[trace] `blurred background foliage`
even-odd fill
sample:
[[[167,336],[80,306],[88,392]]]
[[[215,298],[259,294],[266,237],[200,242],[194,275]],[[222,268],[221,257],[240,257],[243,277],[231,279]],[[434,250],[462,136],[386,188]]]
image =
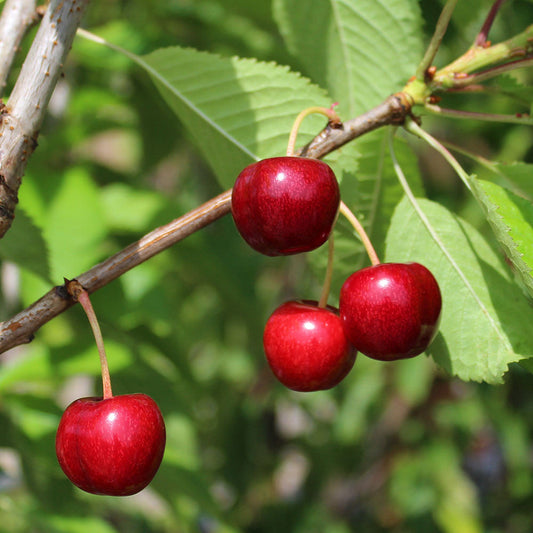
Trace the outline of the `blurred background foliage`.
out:
[[[106,340],[115,393],[146,392],[158,402],[167,422],[168,442],[163,465],[150,487],[136,496],[120,499],[88,495],[73,487],[58,468],[54,450],[55,431],[64,406],[77,397],[100,392],[98,356],[86,317],[75,307],[40,329],[32,343],[3,354],[0,369],[0,530],[11,533],[266,532],[325,533],[369,532],[526,533],[533,531],[533,444],[533,377],[515,364],[501,387],[467,383],[446,376],[425,356],[387,366],[360,356],[353,373],[335,390],[305,395],[288,391],[274,380],[263,359],[262,328],[272,309],[288,297],[318,298],[320,282],[302,257],[268,259],[252,252],[238,236],[229,216],[154,258],[94,294],[93,300]],[[43,263],[20,269],[2,262],[0,317],[6,319],[67,277],[74,277],[154,228],[190,210],[220,191],[214,176],[145,75],[123,56],[77,39],[59,83],[20,192],[20,208],[43,233]],[[83,26],[139,55],[170,45],[188,46],[229,56],[253,57],[303,68],[287,51],[273,19],[271,1],[223,0],[93,0]],[[531,127],[426,119],[431,131],[489,158],[532,161]],[[420,167],[430,197],[460,211],[483,230],[482,219],[464,194],[461,184],[439,157],[420,151]],[[443,65],[468,48],[492,2],[482,0],[460,1],[437,61]],[[532,2],[508,1],[491,34],[495,42],[521,30],[532,17]],[[503,113],[507,102],[462,96],[451,104]],[[422,0],[420,6],[429,36],[440,12],[441,2]]]

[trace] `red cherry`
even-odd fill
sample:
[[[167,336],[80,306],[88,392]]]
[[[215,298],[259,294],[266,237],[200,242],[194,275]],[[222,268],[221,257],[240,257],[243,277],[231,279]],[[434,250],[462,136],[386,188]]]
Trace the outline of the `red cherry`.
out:
[[[295,254],[312,250],[323,244],[327,239],[335,221],[340,201],[339,187],[334,173],[326,163],[315,159],[299,157],[276,157],[257,162],[245,168],[239,175],[235,183],[232,194],[232,213],[237,229],[248,244],[257,251],[270,256]]]
[[[441,294],[438,284],[431,272],[419,263],[384,263],[362,269],[352,274],[344,283],[341,289],[339,308],[345,332],[351,343],[362,353],[372,358],[382,360],[393,360],[412,357],[421,353],[429,346],[437,332],[440,319],[441,305]]]
[[[159,468],[164,452],[166,436],[164,422],[160,411],[155,401],[145,394],[130,394],[116,396],[106,399],[94,397],[78,399],[69,405],[61,418],[56,437],[56,452],[59,463],[64,472],[73,483],[85,491],[95,494],[125,496],[137,493],[148,485]]]
[[[322,390],[331,388],[340,382],[352,368],[356,357],[356,352],[346,338],[337,310],[332,307],[322,308],[314,301],[289,301],[277,308],[269,318],[265,327],[263,340],[266,357],[273,372],[280,382],[290,389],[303,392]]]

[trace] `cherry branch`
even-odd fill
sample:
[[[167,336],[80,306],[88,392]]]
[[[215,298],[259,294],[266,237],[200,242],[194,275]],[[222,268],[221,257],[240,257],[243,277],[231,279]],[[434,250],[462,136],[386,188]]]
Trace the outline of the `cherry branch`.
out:
[[[401,92],[390,96],[376,107],[361,115],[340,124],[329,125],[309,143],[304,147],[296,152],[299,155],[314,158],[321,158],[338,149],[347,143],[363,135],[386,125],[401,125],[412,109],[413,101],[407,93]]]
[[[87,292],[91,293],[113,281],[128,271],[225,215],[230,212],[231,190],[228,190],[172,222],[156,229],[94,267],[75,278]],[[38,329],[73,305],[76,301],[69,293],[65,285],[55,287],[33,304],[10,319],[0,323],[0,353],[19,345],[30,342]]]
[[[7,0],[0,16],[0,94],[2,94],[7,82],[7,79],[20,44],[24,36],[30,27],[37,23],[39,16],[36,6],[36,0]]]
[[[70,46],[64,45],[72,40],[87,0],[67,0],[57,6],[52,0],[8,104],[8,110],[0,127],[0,153],[3,157],[0,178],[0,238],[9,227],[14,211],[17,193],[26,160],[35,147],[36,136],[50,95],[60,70],[59,57],[64,57]],[[399,126],[409,118],[414,105],[425,105],[434,91],[447,91],[455,89],[457,80],[481,68],[492,67],[516,57],[527,58],[532,52],[533,24],[526,31],[498,45],[470,49],[460,58],[441,70],[433,72],[425,71],[423,80],[414,77],[401,92],[391,95],[373,109],[341,124],[330,124],[304,147],[297,151],[297,155],[315,158],[321,158],[364,134],[387,125]],[[147,234],[139,240],[76,278],[88,293],[92,293],[143,262],[230,212],[231,208],[231,189],[181,217]],[[0,324],[0,353],[31,340],[38,329],[74,304],[76,300],[69,294],[66,285],[54,288],[30,306],[12,318]],[[70,22],[68,34],[60,41],[57,33],[52,32],[52,25],[56,31],[64,12],[65,20],[74,8],[79,15]],[[51,62],[51,57],[58,47],[64,50]],[[35,85],[46,81],[46,90],[41,91]],[[35,69],[37,64],[39,72],[31,73],[31,65]],[[450,0],[447,5],[453,7],[454,1]],[[446,110],[438,109],[441,114]]]
[[[51,0],[49,4],[7,103],[1,111],[0,138],[0,156],[1,160],[0,183],[0,238],[8,231],[12,223],[18,198],[18,192],[28,159],[37,146],[37,138],[50,98],[63,68],[63,64],[70,49],[78,27],[89,0]]]

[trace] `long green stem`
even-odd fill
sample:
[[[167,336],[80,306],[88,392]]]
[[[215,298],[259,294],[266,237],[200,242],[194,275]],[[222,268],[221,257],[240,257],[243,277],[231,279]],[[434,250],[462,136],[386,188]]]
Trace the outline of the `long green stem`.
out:
[[[347,219],[354,228],[360,238],[373,266],[381,263],[376,252],[372,244],[370,239],[367,234],[362,225],[352,211],[347,207],[345,203],[341,201],[340,206],[340,211]]]
[[[100,358],[103,388],[103,399],[109,399],[113,397],[110,376],[106,354],[104,346],[103,338],[99,324],[88,294],[86,290],[82,290],[78,295],[78,301],[82,306],[86,314],[92,329],[94,335]]]
[[[407,119],[404,125],[406,130],[424,140],[444,157],[462,180],[469,190],[470,190],[469,176],[450,152],[437,140],[424,130],[412,119]]]
[[[418,66],[416,72],[416,79],[424,81],[427,70],[431,66],[435,56],[441,43],[446,31],[454,9],[458,0],[448,0],[441,13],[436,26],[434,33],[422,60]]]
[[[443,108],[437,105],[425,103],[425,109],[433,114],[445,117],[473,120],[518,124],[527,125],[533,125],[533,118],[527,114],[517,114],[513,115],[485,113],[481,112],[466,111],[453,109]]]
[[[326,307],[330,291],[333,272],[334,245],[334,235],[332,230],[328,240],[328,258],[325,277],[319,302],[318,307],[322,308]]]

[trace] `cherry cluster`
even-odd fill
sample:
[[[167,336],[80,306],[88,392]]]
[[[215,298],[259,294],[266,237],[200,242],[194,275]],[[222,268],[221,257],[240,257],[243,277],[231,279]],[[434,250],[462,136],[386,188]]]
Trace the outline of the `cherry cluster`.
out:
[[[291,389],[304,392],[328,389],[339,383],[353,367],[358,352],[374,359],[389,361],[412,357],[424,352],[437,334],[441,309],[441,292],[432,272],[419,263],[379,263],[376,257],[373,265],[354,272],[346,280],[341,288],[338,309],[315,300],[293,300],[284,303],[273,312],[265,326],[263,344],[268,364],[279,381]],[[247,243],[257,251],[270,256],[286,255],[311,251],[324,244],[332,232],[341,204],[339,185],[331,168],[322,161],[302,157],[286,156],[262,160],[248,166],[239,175],[232,191],[232,213],[237,229]]]

